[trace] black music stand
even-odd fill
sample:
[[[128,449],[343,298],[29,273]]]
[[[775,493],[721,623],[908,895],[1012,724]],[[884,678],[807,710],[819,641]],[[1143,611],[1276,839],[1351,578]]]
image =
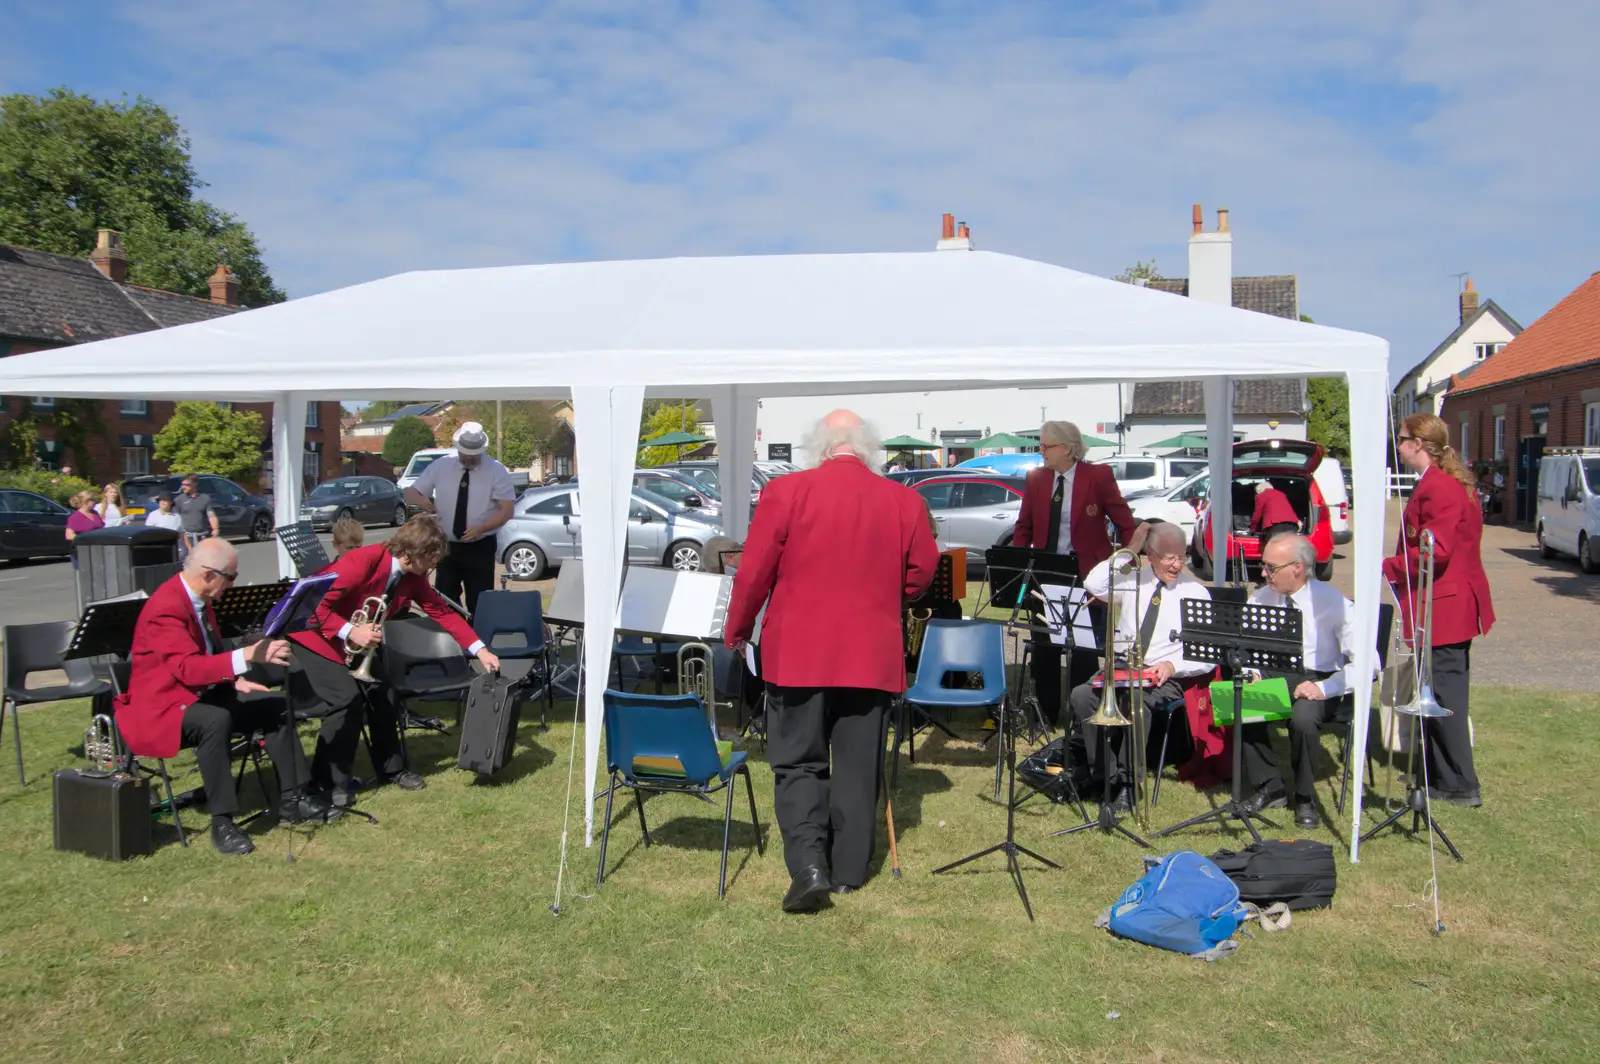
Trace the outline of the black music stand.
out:
[[[219,629],[224,638],[242,638],[261,628],[269,612],[295,584],[290,579],[274,583],[228,587],[212,607]]]
[[[139,615],[148,601],[147,597],[92,603],[86,606],[63,656],[64,660],[104,657],[125,659],[130,655],[134,632]],[[122,694],[115,669],[109,669],[110,679],[115,693]]]
[[[1042,585],[1080,587],[1077,557],[1037,549],[1011,546],[991,548],[984,552],[990,585],[988,606],[1011,607],[1011,613],[1005,624],[1012,631],[1024,630],[1047,637],[1056,629],[1050,622],[1049,601],[1041,612],[1042,623],[1033,623],[1031,601],[1044,599]],[[1041,707],[1033,700],[1034,714],[1020,714],[1029,729],[1030,741],[1048,736]],[[1032,651],[1030,645],[1024,648],[1017,680],[1015,700],[1020,707],[1028,702],[1022,695]],[[1063,669],[1070,663],[1075,643],[1070,622],[1066,629],[1067,637],[1063,647]],[[997,756],[995,792],[998,797],[1000,764]],[[1019,615],[1026,606],[1031,619],[1019,622]]]
[[[1233,774],[1230,799],[1218,807],[1154,833],[1157,838],[1206,822],[1236,819],[1242,822],[1257,843],[1262,839],[1251,820],[1277,828],[1266,816],[1242,808],[1242,744],[1244,670],[1248,668],[1264,672],[1301,672],[1303,651],[1302,615],[1298,609],[1207,599],[1183,599],[1181,639],[1186,659],[1226,665],[1232,673],[1234,710],[1233,729]]]
[[[301,577],[312,575],[331,563],[320,540],[309,522],[299,522],[289,525],[279,526],[274,530],[277,537],[294,563]]]

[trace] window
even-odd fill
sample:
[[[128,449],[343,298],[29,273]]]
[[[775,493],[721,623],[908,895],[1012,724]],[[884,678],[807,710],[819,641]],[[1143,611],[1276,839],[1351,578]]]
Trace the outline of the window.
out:
[[[953,496],[956,486],[941,478],[929,481],[917,486],[916,490],[932,510],[937,511],[950,508],[953,504]]]
[[[30,405],[36,409],[53,409],[57,406],[55,397],[49,397],[35,396],[30,398]]]
[[[1504,415],[1497,415],[1494,420],[1494,437],[1493,458],[1498,461],[1504,458],[1505,428],[1506,419]]]
[[[314,481],[320,479],[319,453],[307,451],[303,454],[302,473],[305,478]]]
[[[1584,446],[1600,446],[1600,402],[1586,404],[1585,412]]]
[[[1469,428],[1469,423],[1465,421],[1460,422],[1459,445],[1458,449],[1461,460],[1465,463],[1470,463]]]
[[[220,408],[226,410],[231,410],[234,404],[230,401],[218,401],[214,404]]]
[[[120,405],[120,415],[127,417],[149,417],[149,404],[147,400],[135,399],[122,399]]]
[[[9,501],[10,505],[9,509],[13,512],[44,514],[52,514],[65,512],[65,510],[49,499],[31,493],[18,491],[10,493]]]
[[[142,447],[123,447],[123,476],[130,476],[147,475],[149,471],[149,449]]]
[[[987,482],[973,481],[963,484],[959,505],[964,508],[1005,505],[1015,497],[1001,485]]]
[[[631,521],[648,522],[651,518],[651,511],[638,501],[634,501],[630,504],[629,517]]]
[[[1115,479],[1133,481],[1151,479],[1156,476],[1156,466],[1154,462],[1140,461],[1132,461],[1124,463],[1113,463],[1114,470],[1120,469],[1120,473],[1114,472]]]
[[[1538,404],[1530,407],[1531,434],[1540,437],[1548,437],[1549,409],[1549,404]]]
[[[210,495],[215,500],[241,500],[243,496],[243,491],[230,481],[216,477],[202,477],[197,487],[197,491]]]
[[[307,407],[305,428],[319,428],[319,404],[315,402],[308,402]]]
[[[572,457],[565,455],[559,455],[555,457],[554,467],[555,471],[558,476],[571,476],[573,467],[572,464]]]
[[[1480,343],[1475,345],[1475,360],[1481,361],[1497,353],[1504,345],[1503,343]]]
[[[557,516],[568,515],[572,514],[572,492],[562,492],[551,497],[540,501],[529,507],[527,512],[531,514],[552,515]]]

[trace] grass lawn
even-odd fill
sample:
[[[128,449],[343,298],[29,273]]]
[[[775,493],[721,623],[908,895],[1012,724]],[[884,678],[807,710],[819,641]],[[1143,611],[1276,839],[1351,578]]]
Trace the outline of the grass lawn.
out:
[[[714,898],[721,812],[684,797],[653,798],[647,807],[658,846],[643,849],[631,800],[618,803],[607,885],[594,891],[596,849],[584,849],[577,818],[561,917],[551,915],[572,725],[523,726],[521,747],[503,782],[482,787],[454,769],[451,739],[413,739],[428,791],[378,790],[363,802],[383,823],[336,823],[297,843],[298,861],[285,862],[286,830],[266,830],[249,858],[220,858],[202,835],[189,850],[164,844],[153,857],[115,866],[52,850],[49,769],[76,764],[86,709],[79,703],[23,711],[30,785],[0,782],[0,1060],[504,1061],[557,1060],[1583,1061],[1600,1060],[1600,935],[1593,900],[1597,798],[1588,777],[1600,730],[1594,697],[1482,688],[1473,693],[1486,807],[1439,812],[1469,863],[1440,862],[1446,935],[1430,936],[1427,846],[1399,835],[1370,842],[1358,867],[1342,862],[1335,908],[1298,916],[1289,932],[1247,938],[1238,954],[1212,965],[1111,938],[1092,921],[1141,870],[1134,847],[1095,834],[1049,839],[1070,813],[1031,802],[1019,816],[1018,837],[1065,867],[1026,873],[1039,922],[1027,923],[998,857],[956,876],[932,877],[928,870],[1000,838],[1004,813],[986,799],[991,764],[977,747],[929,740],[895,799],[903,880],[881,872],[865,890],[812,917],[783,916],[776,905],[787,883],[764,764],[754,770],[768,853],[757,859],[737,804],[727,901]],[[1205,808],[1205,796],[1173,784],[1154,817],[1162,825]],[[1172,840],[1206,854],[1233,840],[1206,828]],[[1315,833],[1343,850],[1344,829]]]

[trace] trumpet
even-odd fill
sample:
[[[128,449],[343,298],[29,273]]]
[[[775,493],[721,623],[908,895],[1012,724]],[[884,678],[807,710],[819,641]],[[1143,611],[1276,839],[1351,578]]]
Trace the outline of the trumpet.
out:
[[[375,679],[372,671],[378,643],[366,648],[346,648],[346,665],[351,668],[352,677],[362,683],[372,683]],[[351,626],[373,625],[381,627],[388,611],[385,597],[371,596],[350,617]]]

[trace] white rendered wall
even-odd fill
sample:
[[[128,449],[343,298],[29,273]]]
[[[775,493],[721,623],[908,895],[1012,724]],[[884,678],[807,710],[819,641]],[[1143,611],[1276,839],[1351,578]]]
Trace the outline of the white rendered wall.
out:
[[[1149,449],[1149,444],[1184,432],[1201,433],[1205,431],[1204,415],[1198,418],[1141,419],[1129,426],[1127,437],[1127,451],[1134,452]],[[1236,414],[1233,423],[1233,431],[1245,440],[1266,439],[1272,438],[1302,440],[1307,437],[1304,419],[1279,419],[1276,427],[1271,426],[1265,418]],[[1171,453],[1169,448],[1159,448],[1152,453]]]
[[[1493,314],[1484,314],[1454,342],[1420,370],[1415,377],[1408,378],[1415,401],[1420,402],[1430,386],[1439,381],[1447,380],[1452,374],[1461,372],[1476,364],[1475,347],[1481,343],[1507,344],[1515,337]]]

